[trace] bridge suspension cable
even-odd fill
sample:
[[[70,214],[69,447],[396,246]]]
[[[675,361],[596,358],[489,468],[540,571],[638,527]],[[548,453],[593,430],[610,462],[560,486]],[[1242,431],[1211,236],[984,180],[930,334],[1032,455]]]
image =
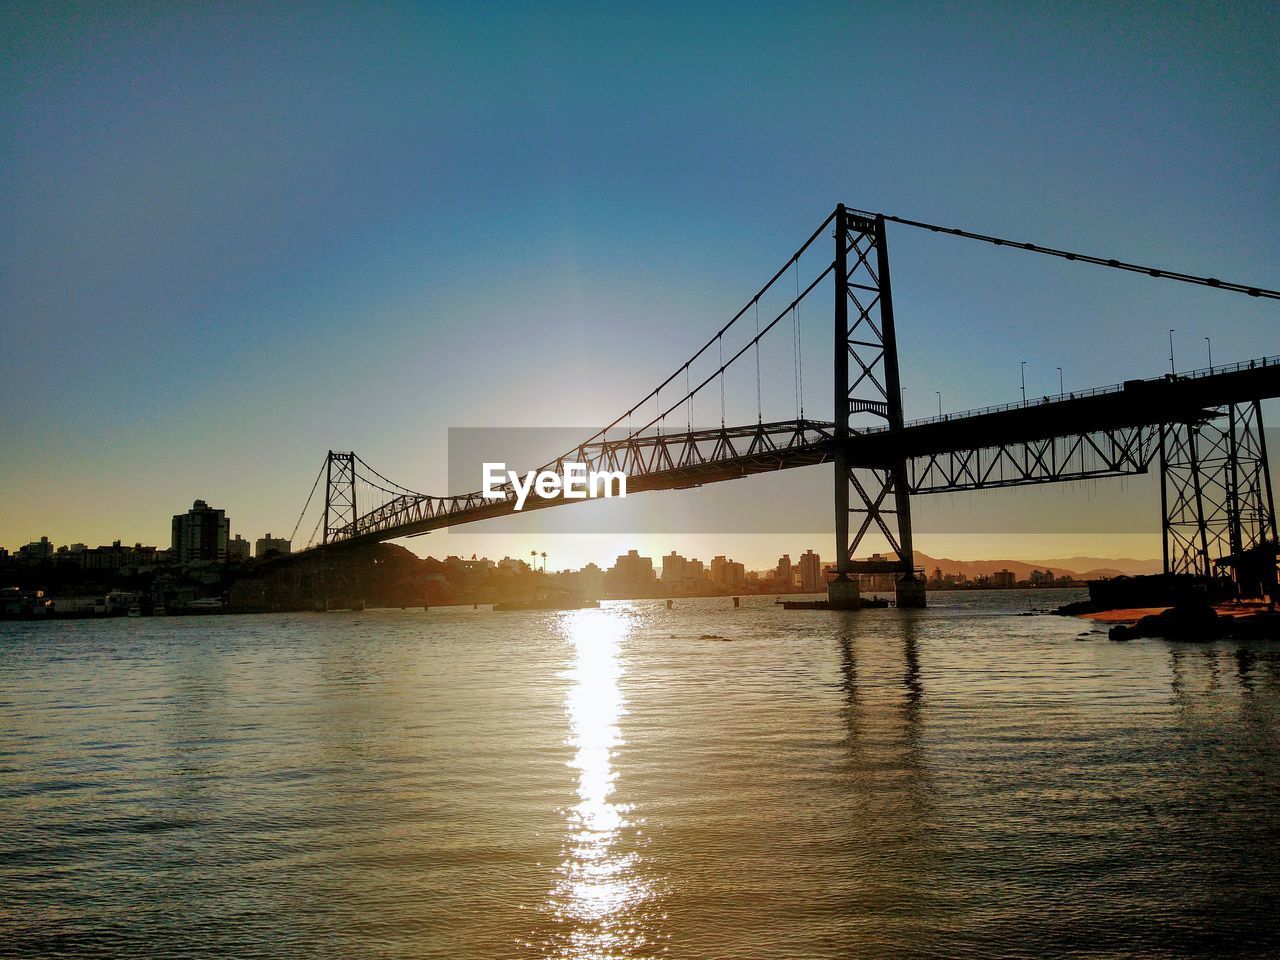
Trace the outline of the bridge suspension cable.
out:
[[[323,513],[318,518],[315,526],[307,542],[307,547],[309,547],[316,542],[317,535],[319,534],[321,524],[323,520]]]
[[[1280,291],[1208,277],[1204,277],[1116,260],[1052,248],[1030,243],[1014,241],[955,228],[945,227],[891,215],[883,214],[885,220],[904,225],[976,240],[999,246],[1004,246],[1136,273],[1142,273],[1154,278],[1169,279],[1239,293],[1258,298],[1280,299]]]
[[[327,462],[327,457],[325,462],[321,467],[314,483],[289,539],[291,543],[295,538],[320,482],[324,475]]]
[[[812,234],[740,310],[669,376],[622,414],[585,441],[590,443],[604,437],[607,432],[628,419],[651,399],[655,399],[660,391],[678,378],[687,366],[692,364],[711,348],[719,344],[723,336],[753,308],[758,310],[758,302],[826,230],[834,220],[835,214],[833,210],[823,221]],[[716,374],[721,372],[757,341],[753,340],[726,363],[722,363]],[[761,337],[777,323],[776,319],[760,332]],[[709,379],[693,390],[694,394],[713,377]],[[652,425],[652,421],[639,429],[643,430]],[[822,276],[832,271],[829,266]],[[628,434],[637,432],[628,427]],[[811,290],[815,283],[804,291]]]
[[[712,382],[748,351],[754,348],[803,299],[829,275],[835,270],[834,262],[830,264],[803,289],[797,298],[785,307],[749,341],[740,348],[732,357],[693,388],[690,395],[695,395]],[[638,435],[658,423],[684,403],[686,398],[682,397],[647,423],[631,432]],[[585,442],[589,443],[601,438],[610,427],[606,427]],[[613,422],[616,424],[627,416],[624,415]]]
[[[377,478],[388,484],[390,488],[383,487],[370,481],[365,477],[359,478],[374,488],[395,496],[406,494],[418,497],[424,497],[428,496],[415,491],[387,478],[369,465],[359,455],[355,455],[356,461]]]

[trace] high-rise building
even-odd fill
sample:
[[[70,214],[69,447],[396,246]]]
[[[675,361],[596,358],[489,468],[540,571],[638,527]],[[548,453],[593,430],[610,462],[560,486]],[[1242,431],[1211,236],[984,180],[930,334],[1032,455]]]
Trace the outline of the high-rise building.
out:
[[[661,580],[665,583],[679,582],[685,579],[687,575],[687,567],[688,563],[685,558],[673,551],[668,555],[662,557],[662,564]]]
[[[289,555],[291,551],[291,541],[284,538],[274,538],[269,531],[264,537],[258,539],[255,544],[255,555],[256,559],[262,559],[269,555],[273,554],[282,556]]]
[[[23,562],[34,563],[52,559],[55,553],[54,545],[49,540],[47,536],[42,536],[39,541],[29,543],[19,548],[18,559]]]
[[[823,587],[824,580],[820,556],[810,549],[799,558],[798,565],[801,589],[807,592],[819,592]]]
[[[794,583],[794,575],[792,563],[788,553],[778,559],[775,576],[785,587],[791,587]]]
[[[615,565],[610,572],[618,582],[625,585],[638,586],[651,584],[656,580],[656,576],[651,558],[640,556],[637,550],[632,549],[625,555],[617,557]]]
[[[185,514],[174,515],[172,521],[171,558],[180,563],[203,561],[223,563],[227,560],[229,533],[229,521],[224,510],[211,508],[204,500],[196,500],[190,510]]]
[[[597,564],[589,563],[576,573],[562,574],[577,592],[588,598],[597,599],[604,595],[604,579],[605,573]]]
[[[228,541],[228,560],[232,562],[243,561],[248,561],[251,556],[251,551],[252,545],[250,541],[246,540],[238,533],[234,538]]]
[[[745,583],[745,569],[744,564],[727,559],[723,554],[713,558],[710,569],[712,581],[718,586],[732,588],[741,588]]]

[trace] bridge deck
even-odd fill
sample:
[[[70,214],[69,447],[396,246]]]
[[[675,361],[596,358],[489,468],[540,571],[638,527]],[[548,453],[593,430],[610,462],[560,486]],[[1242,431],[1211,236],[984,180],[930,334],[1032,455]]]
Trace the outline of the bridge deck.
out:
[[[899,457],[912,458],[950,452],[1110,430],[1196,420],[1212,407],[1280,396],[1280,358],[1264,358],[1255,362],[1197,375],[1138,380],[1085,394],[1070,394],[984,412],[961,413],[908,424],[898,435],[881,430],[860,436],[854,442],[856,461],[868,465],[887,463]]]
[[[1115,431],[1140,431],[1160,424],[1205,419],[1214,407],[1280,396],[1280,358],[1267,358],[1216,370],[1145,380],[1013,406],[960,413],[908,424],[899,432],[878,429],[857,433],[848,440],[852,467],[879,469],[902,457],[913,463],[911,492],[927,493],[1135,473],[1145,470],[1152,447],[1139,433],[1116,438]],[[545,467],[554,470],[575,459],[594,470],[623,470],[628,475],[628,493],[687,488],[773,471],[829,462],[834,450],[833,426],[830,422],[798,420],[602,441],[586,444]],[[457,497],[398,496],[358,519],[337,542],[358,543],[389,540],[516,513],[514,497],[488,501],[477,492]],[[1092,442],[1102,461],[1100,468],[1036,469],[1017,464],[1009,471],[995,471],[991,462],[980,477],[973,471],[975,452],[1066,438],[1088,438],[1096,434],[1107,435],[1106,450]],[[581,501],[530,497],[524,510],[551,508]],[[964,457],[957,468],[933,473],[941,456]],[[1047,459],[1044,446],[1022,460]]]

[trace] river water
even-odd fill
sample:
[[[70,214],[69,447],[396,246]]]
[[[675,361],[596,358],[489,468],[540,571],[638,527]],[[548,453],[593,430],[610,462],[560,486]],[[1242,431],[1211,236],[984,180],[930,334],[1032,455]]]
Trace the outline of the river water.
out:
[[[1280,841],[1280,645],[1113,643],[1086,621],[1018,613],[1076,598],[1070,591],[932,593],[927,611],[786,612],[765,599],[711,600],[612,602],[598,611],[505,613],[466,609],[0,624],[0,954],[42,956],[705,958],[1257,954],[1279,951],[1276,860]]]

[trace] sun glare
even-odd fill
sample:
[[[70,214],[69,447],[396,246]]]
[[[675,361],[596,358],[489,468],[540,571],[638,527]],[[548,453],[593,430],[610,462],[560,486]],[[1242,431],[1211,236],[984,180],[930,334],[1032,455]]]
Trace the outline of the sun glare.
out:
[[[566,695],[570,745],[576,750],[568,765],[577,771],[577,803],[566,811],[568,832],[560,879],[552,899],[557,918],[572,926],[561,955],[578,958],[613,957],[625,948],[627,956],[642,942],[635,927],[625,917],[651,894],[648,887],[637,875],[637,854],[624,848],[620,836],[631,824],[632,807],[615,801],[614,751],[623,743],[619,724],[627,712],[619,684],[624,669],[620,651],[630,629],[625,612],[603,609],[575,611],[564,616],[563,629],[574,660],[564,676],[571,682]]]

